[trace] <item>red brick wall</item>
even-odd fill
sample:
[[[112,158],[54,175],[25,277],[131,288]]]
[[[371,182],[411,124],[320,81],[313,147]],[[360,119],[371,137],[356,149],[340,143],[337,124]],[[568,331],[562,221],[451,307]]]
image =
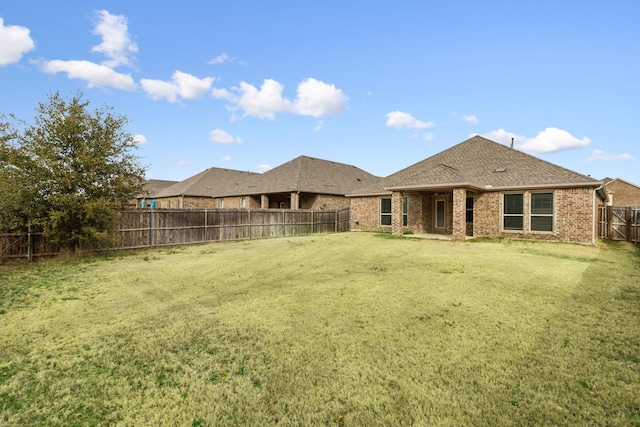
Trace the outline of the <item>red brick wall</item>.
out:
[[[502,210],[501,193],[494,192],[488,193],[479,193],[474,196],[474,211],[473,236],[497,237],[501,236],[501,224],[502,218],[501,214]]]
[[[474,236],[517,238],[544,240],[555,240],[571,242],[579,242],[592,243],[594,235],[594,226],[596,220],[593,207],[594,199],[594,188],[570,188],[564,189],[547,190],[554,193],[554,230],[550,232],[541,232],[529,231],[530,227],[528,214],[529,210],[529,198],[530,192],[524,190],[525,210],[523,231],[502,231],[502,203],[503,193],[498,192],[482,193],[477,194],[474,203],[474,219],[473,232]]]
[[[372,231],[391,231],[391,226],[380,226],[380,199],[383,197],[390,198],[391,195],[386,196],[353,197],[351,197],[351,230]]]
[[[613,191],[612,200],[612,206],[622,206],[629,207],[640,206],[640,188],[622,181],[615,179],[617,180],[612,181],[604,186],[605,190]]]
[[[187,196],[185,197],[178,197],[156,198],[156,208],[161,209],[204,209],[217,208],[218,206],[216,199],[204,197],[191,197]],[[146,207],[150,207],[151,199],[146,199]]]
[[[467,191],[463,188],[454,188],[452,196],[453,196],[452,213],[451,212],[452,220],[452,232],[454,239],[461,240],[465,239],[466,233],[466,203]]]
[[[326,204],[326,209],[338,209],[350,206],[350,200],[344,196],[328,195],[305,193],[300,194],[300,203],[301,209],[321,210]]]

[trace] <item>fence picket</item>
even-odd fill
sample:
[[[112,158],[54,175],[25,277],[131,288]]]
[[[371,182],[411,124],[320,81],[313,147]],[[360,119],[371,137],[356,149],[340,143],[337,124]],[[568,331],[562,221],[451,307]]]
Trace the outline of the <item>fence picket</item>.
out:
[[[599,238],[621,241],[626,241],[638,244],[640,243],[640,233],[638,229],[640,226],[640,207],[621,207],[608,206],[600,208],[599,223]]]
[[[107,250],[133,249],[138,248],[188,244],[289,236],[348,231],[350,226],[350,208],[314,211],[306,210],[255,210],[243,209],[169,210],[155,209],[122,211],[119,225],[109,238],[110,244]],[[7,258],[50,256],[58,254],[60,250],[58,246],[50,242],[43,233],[26,233],[0,234],[0,259]]]

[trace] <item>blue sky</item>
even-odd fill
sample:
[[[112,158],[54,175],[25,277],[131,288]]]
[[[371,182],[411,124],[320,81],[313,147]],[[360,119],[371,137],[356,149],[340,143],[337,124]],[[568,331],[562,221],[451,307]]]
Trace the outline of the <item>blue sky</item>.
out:
[[[508,145],[514,137],[516,148],[594,178],[618,177],[640,185],[640,149],[636,139],[640,113],[640,1],[591,1],[343,1],[302,2],[284,1],[103,1],[67,0],[59,2],[22,0],[0,4],[0,111],[33,122],[37,105],[57,90],[68,99],[80,90],[94,109],[107,104],[131,120],[128,131],[137,137],[140,157],[148,169],[147,178],[182,180],[212,166],[261,172],[303,155],[351,164],[384,177],[478,134]]]

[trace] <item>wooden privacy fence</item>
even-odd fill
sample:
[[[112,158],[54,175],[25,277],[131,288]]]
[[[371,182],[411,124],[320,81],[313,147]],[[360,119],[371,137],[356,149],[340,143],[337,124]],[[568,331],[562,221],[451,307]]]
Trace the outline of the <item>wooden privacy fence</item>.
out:
[[[121,212],[120,224],[109,237],[109,250],[126,249],[227,241],[279,237],[348,231],[350,227],[350,208],[314,211],[310,210],[225,209],[197,210],[155,209],[131,210]],[[0,258],[34,257],[57,254],[59,250],[57,246],[48,241],[42,233],[0,234]],[[83,247],[79,250],[91,250]]]
[[[635,243],[640,243],[640,207],[620,207],[608,206],[600,208],[599,223],[599,237],[612,240],[627,241]]]
[[[120,248],[137,248],[207,242],[241,240],[274,237],[292,236],[319,233],[331,233],[349,230],[350,208],[315,211],[307,210],[261,210],[242,209],[234,210],[227,209],[205,210],[137,210],[123,212],[120,230]]]

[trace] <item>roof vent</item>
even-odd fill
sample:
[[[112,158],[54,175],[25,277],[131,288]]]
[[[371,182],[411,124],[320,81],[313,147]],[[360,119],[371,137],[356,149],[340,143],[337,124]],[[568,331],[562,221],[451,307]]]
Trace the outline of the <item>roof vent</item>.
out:
[[[495,168],[493,172],[496,173],[501,173],[506,172],[507,169],[503,167],[497,167],[499,168]]]

